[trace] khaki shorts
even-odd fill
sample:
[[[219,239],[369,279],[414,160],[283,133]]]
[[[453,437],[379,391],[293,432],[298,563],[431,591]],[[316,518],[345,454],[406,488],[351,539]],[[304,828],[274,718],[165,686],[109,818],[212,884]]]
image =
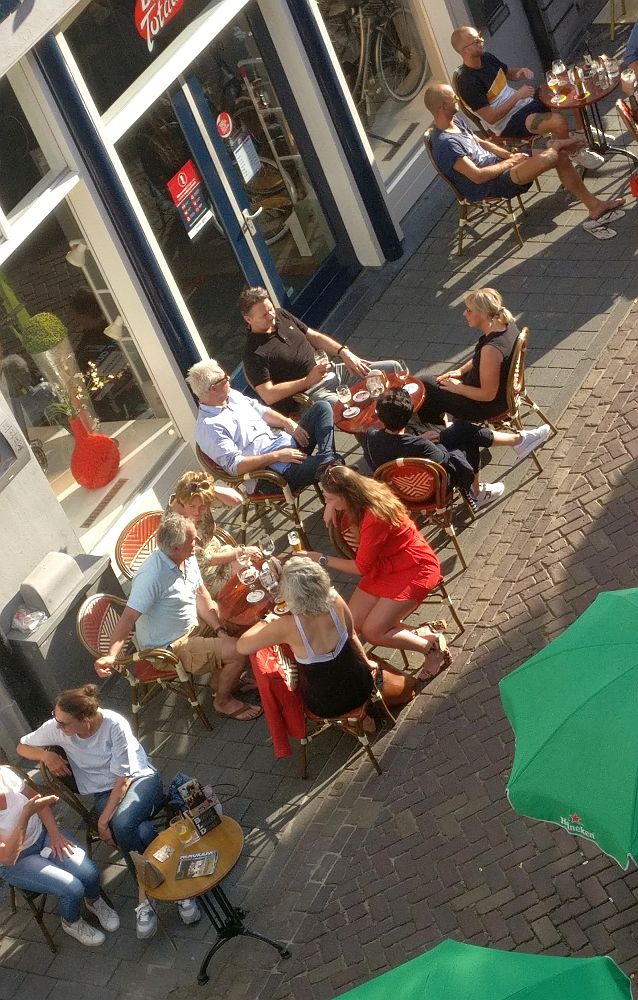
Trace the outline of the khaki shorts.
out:
[[[177,655],[186,671],[192,674],[207,674],[222,668],[222,657],[221,653],[222,639],[202,634],[210,631],[209,626],[196,626],[183,636],[173,641],[169,648]]]

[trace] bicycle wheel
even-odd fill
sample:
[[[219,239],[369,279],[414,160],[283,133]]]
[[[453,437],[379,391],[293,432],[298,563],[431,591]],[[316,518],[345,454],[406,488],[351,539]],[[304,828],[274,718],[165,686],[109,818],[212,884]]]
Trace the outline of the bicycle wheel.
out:
[[[298,199],[294,184],[286,170],[271,159],[260,157],[261,168],[250,181],[245,183],[245,189],[250,199],[252,212],[261,207],[263,212],[254,220],[267,245],[272,245],[282,238],[287,231],[287,221]]]
[[[409,102],[422,88],[429,74],[429,63],[412,14],[404,6],[391,11],[382,26],[378,28],[375,44],[375,62],[378,76],[389,96],[398,102]]]

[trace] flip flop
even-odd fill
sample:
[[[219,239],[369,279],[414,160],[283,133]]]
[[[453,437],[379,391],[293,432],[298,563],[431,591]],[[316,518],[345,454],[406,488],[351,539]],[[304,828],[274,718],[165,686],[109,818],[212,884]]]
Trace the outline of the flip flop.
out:
[[[597,227],[586,230],[598,240],[608,240],[616,236],[617,232],[614,230],[601,225],[598,225]]]
[[[259,718],[263,713],[263,708],[260,706],[256,706],[245,704],[241,708],[229,713],[218,710],[214,710],[218,716],[225,719],[232,719],[238,721],[252,722]],[[253,709],[258,709],[257,713],[246,717],[245,718],[244,713]]]
[[[615,209],[611,208],[595,219],[589,218],[584,221],[582,225],[588,231],[599,226],[604,226],[609,222],[617,221],[625,216],[626,212],[622,209]]]

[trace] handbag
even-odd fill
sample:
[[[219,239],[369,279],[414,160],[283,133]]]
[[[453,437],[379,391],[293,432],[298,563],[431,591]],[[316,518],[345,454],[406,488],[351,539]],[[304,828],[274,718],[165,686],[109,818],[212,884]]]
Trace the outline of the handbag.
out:
[[[368,658],[375,662],[375,683],[382,696],[387,707],[402,706],[410,702],[415,696],[418,681],[414,677],[397,671],[385,660],[375,654],[368,654]]]

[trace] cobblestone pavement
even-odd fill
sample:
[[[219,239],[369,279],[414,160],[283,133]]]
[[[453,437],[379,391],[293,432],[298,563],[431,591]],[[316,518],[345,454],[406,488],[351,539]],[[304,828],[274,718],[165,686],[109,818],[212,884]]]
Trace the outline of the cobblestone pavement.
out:
[[[435,371],[467,353],[473,341],[462,317],[462,295],[472,285],[493,283],[532,334],[528,382],[534,397],[560,424],[561,434],[543,450],[544,473],[536,477],[530,461],[514,466],[506,448],[496,453],[490,471],[508,484],[504,499],[470,525],[458,522],[470,569],[460,574],[449,545],[440,551],[447,580],[468,628],[450,671],[431,685],[379,744],[385,773],[379,778],[351,755],[351,739],[329,734],[312,747],[310,782],[300,781],[297,758],[274,763],[264,720],[249,725],[216,718],[207,733],[170,700],[155,702],[142,724],[145,739],[166,779],[181,769],[214,783],[247,836],[243,858],[226,882],[231,897],[250,908],[249,924],[293,942],[293,959],[273,967],[274,952],[246,939],[226,945],[211,967],[216,978],[201,990],[194,983],[211,932],[204,922],[185,928],[169,907],[162,912],[176,949],[160,934],[150,942],[137,942],[133,926],[133,886],[114,856],[98,849],[108,889],[122,915],[123,929],[91,953],[60,932],[56,916],[47,917],[60,951],[53,957],[23,910],[11,918],[4,906],[0,947],[0,1000],[83,1000],[88,987],[94,1000],[158,1000],[168,995],[237,998],[329,998],[449,936],[501,946],[582,954],[611,952],[629,973],[635,961],[636,872],[624,875],[585,843],[514,815],[503,792],[512,752],[511,735],[498,700],[496,682],[579,614],[599,589],[633,584],[636,559],[634,521],[638,409],[634,392],[638,312],[627,315],[637,294],[635,207],[631,204],[614,241],[599,244],[579,226],[583,213],[545,176],[542,195],[531,196],[521,251],[504,228],[468,247],[466,257],[450,256],[457,215],[442,184],[433,185],[406,222],[406,254],[401,261],[361,276],[326,326],[367,356],[403,356],[414,371]],[[625,190],[628,173],[625,161],[615,157],[588,182],[599,192]],[[316,502],[310,499],[303,512],[316,547],[328,546]],[[108,693],[108,706],[127,711],[128,687],[116,683]]]

